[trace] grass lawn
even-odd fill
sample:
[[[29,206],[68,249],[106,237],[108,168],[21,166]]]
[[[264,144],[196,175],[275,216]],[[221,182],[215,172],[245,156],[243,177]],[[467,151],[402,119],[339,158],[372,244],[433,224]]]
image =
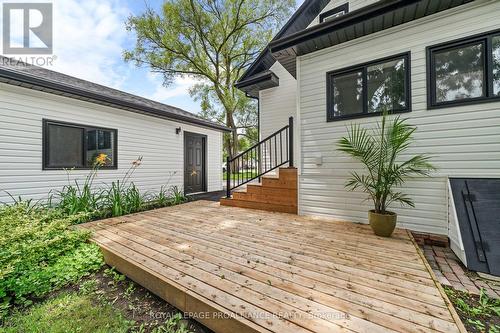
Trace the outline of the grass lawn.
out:
[[[13,310],[0,324],[0,333],[109,333],[207,333],[211,331],[192,320],[184,319],[179,311],[171,305],[111,268],[105,266],[101,270],[62,290],[53,292],[44,299],[29,307],[20,307]]]
[[[74,293],[64,293],[39,305],[35,305],[25,312],[17,312],[12,315],[6,327],[0,328],[0,332],[5,333],[13,333],[22,332],[26,333],[45,332],[61,333],[78,332],[94,332],[98,333],[117,332],[128,332],[134,324],[130,321],[125,319],[121,313],[108,304],[95,304],[90,296],[72,292]]]

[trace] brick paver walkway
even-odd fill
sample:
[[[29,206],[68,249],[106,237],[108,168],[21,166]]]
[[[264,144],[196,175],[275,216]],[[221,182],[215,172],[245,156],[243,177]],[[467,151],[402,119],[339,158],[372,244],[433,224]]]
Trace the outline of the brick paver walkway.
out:
[[[426,258],[433,270],[436,276],[442,285],[450,286],[457,290],[466,291],[475,294],[479,294],[482,287],[489,297],[500,299],[500,282],[489,280],[482,278],[475,272],[467,270],[449,247],[445,247],[426,245],[421,245]]]

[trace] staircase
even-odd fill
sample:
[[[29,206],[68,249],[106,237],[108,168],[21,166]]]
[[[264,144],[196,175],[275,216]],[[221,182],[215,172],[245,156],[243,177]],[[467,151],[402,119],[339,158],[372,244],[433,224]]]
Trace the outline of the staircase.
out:
[[[297,169],[293,167],[293,117],[289,117],[289,124],[233,158],[226,161],[227,175],[227,192],[226,197],[220,200],[221,205],[297,214],[298,207],[297,200]]]
[[[290,168],[280,168],[277,176],[265,175],[261,177],[261,183],[247,183],[246,190],[232,191],[232,198],[220,198],[221,205],[245,208],[249,208],[270,211],[297,214],[298,205],[297,202],[297,169],[292,167]]]

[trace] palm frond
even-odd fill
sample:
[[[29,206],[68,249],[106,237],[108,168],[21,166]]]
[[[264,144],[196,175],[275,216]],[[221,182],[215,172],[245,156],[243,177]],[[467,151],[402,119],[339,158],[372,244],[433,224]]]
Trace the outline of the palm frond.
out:
[[[415,205],[413,201],[408,195],[401,192],[392,192],[392,190],[389,194],[387,201],[387,206],[394,202],[399,202],[402,206],[406,206],[415,207]]]
[[[402,162],[400,160],[402,154],[411,146],[416,127],[408,124],[407,119],[403,119],[398,116],[389,122],[387,112],[383,112],[382,120],[370,131],[357,124],[352,124],[348,130],[348,135],[338,141],[338,150],[348,154],[364,165],[368,174],[360,174],[356,172],[351,172],[351,176],[344,186],[351,191],[359,189],[368,194],[374,202],[376,211],[385,212],[386,207],[393,202],[398,202],[403,205],[414,207],[414,203],[409,196],[401,192],[392,191],[395,186],[401,186],[408,178],[420,176],[428,176],[436,169],[430,162],[431,156],[424,154],[418,154]]]

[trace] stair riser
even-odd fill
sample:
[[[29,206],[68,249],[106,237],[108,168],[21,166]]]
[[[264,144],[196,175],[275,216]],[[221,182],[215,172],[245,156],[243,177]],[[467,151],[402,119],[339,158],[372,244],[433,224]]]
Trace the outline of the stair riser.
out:
[[[281,196],[283,195],[288,196],[288,194],[295,194],[297,193],[297,189],[293,188],[279,188],[271,187],[257,186],[253,186],[251,187],[247,187],[246,193],[256,195],[268,195]],[[246,192],[242,192],[240,193],[244,193]]]
[[[296,189],[297,187],[297,183],[296,179],[294,180],[273,179],[271,178],[262,178],[262,186],[265,187],[281,188],[286,189]]]
[[[295,190],[288,193],[283,193],[280,195],[273,195],[253,194],[241,192],[242,193],[234,193],[232,197],[236,200],[241,200],[248,201],[265,203],[286,205],[297,206],[297,194]]]

